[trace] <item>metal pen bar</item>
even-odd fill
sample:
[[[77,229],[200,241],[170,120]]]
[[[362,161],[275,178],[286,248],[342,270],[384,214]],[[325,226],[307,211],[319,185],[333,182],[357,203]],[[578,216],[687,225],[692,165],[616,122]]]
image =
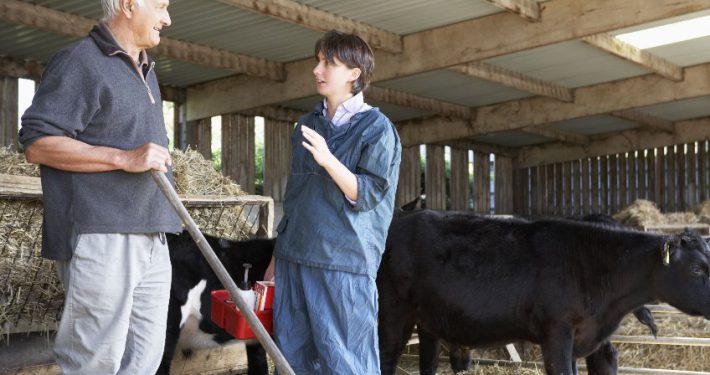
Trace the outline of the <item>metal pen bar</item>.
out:
[[[253,311],[239,295],[237,286],[215,254],[180,200],[172,185],[164,173],[152,169],[151,174],[161,190],[169,201],[186,227],[200,250],[219,279],[229,292],[233,301],[234,301],[258,339],[271,357],[280,374],[289,375],[296,375],[278,348]]]

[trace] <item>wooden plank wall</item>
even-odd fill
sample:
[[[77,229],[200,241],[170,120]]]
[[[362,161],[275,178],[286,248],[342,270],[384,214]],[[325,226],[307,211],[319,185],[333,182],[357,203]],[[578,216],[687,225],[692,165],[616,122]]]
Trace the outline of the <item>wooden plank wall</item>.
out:
[[[398,184],[395,203],[395,207],[401,207],[405,204],[412,201],[416,198],[422,195],[421,183],[420,146],[416,146],[404,147],[402,151],[399,179]]]
[[[4,147],[9,146],[13,150],[17,150],[18,134],[18,79],[10,77],[0,77],[0,146]]]
[[[192,149],[199,151],[207,160],[211,160],[212,156],[211,143],[211,119],[209,118],[186,122],[187,132],[186,146]]]
[[[292,149],[291,142],[291,135],[294,128],[295,120],[291,122],[287,121],[282,121],[265,118],[264,121],[264,184],[263,195],[272,197],[275,202],[282,202],[284,198],[287,181],[290,171]]]
[[[495,212],[500,214],[505,213],[512,213],[513,211],[514,198],[513,165],[512,159],[508,157],[496,156],[495,161],[495,181],[494,200]]]
[[[447,210],[447,205],[446,178],[445,173],[445,167],[444,146],[440,145],[426,145],[426,152],[425,184],[426,204],[426,208],[438,210]]]
[[[254,116],[250,116],[238,114],[230,114],[222,116],[222,173],[230,177],[238,183],[244,191],[251,194],[255,194],[255,145],[254,124],[255,120]]]
[[[490,154],[474,150],[473,169],[473,210],[478,213],[487,214],[491,213],[490,186]]]
[[[590,158],[520,169],[513,174],[515,190],[513,198],[515,213],[523,215],[552,215],[559,216],[582,215],[593,213],[615,214],[638,199],[652,200],[662,212],[691,211],[699,203],[710,198],[710,140],[702,141]]]
[[[450,190],[451,194],[450,203],[450,208],[453,210],[465,210],[468,208],[469,190],[468,155],[469,151],[466,149],[451,148],[451,161],[450,168],[451,172],[450,183]]]

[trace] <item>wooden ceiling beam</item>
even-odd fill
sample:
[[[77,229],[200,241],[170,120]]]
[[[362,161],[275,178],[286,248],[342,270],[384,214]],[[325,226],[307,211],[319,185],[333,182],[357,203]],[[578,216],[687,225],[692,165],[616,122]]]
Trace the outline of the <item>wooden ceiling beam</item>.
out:
[[[584,158],[627,152],[631,150],[641,150],[710,139],[710,118],[692,120],[676,122],[676,132],[671,134],[643,128],[617,132],[605,138],[592,140],[588,145],[571,145],[567,143],[551,143],[520,148],[516,161],[519,168],[548,164],[554,162],[577,160]]]
[[[675,131],[673,122],[639,111],[632,109],[626,109],[624,110],[619,110],[611,112],[611,115],[620,118],[637,123],[643,126],[656,130],[672,133]]]
[[[450,67],[493,57],[577,39],[584,36],[597,34],[699,11],[710,9],[710,2],[706,0],[657,0],[651,8],[645,1],[613,0],[602,1],[556,0],[545,3],[545,16],[538,22],[521,25],[520,16],[504,12],[403,36],[403,52],[397,55],[381,50],[375,50],[376,70],[373,82],[384,81]],[[231,77],[196,86],[188,90],[188,119],[208,117],[215,114],[237,112],[243,109],[275,104],[316,95],[312,77],[313,59],[310,58],[285,64],[288,79],[286,83],[270,82],[254,78]]]
[[[519,90],[568,102],[574,101],[574,90],[549,82],[533,78],[517,72],[512,71],[493,65],[481,62],[471,62],[466,64],[452,67],[448,70],[473,77],[493,82]]]
[[[540,6],[536,0],[484,0],[498,7],[509,11],[520,16],[529,21],[536,22],[540,20]]]
[[[364,94],[370,99],[379,101],[394,105],[435,113],[441,116],[461,119],[466,120],[474,120],[476,115],[474,108],[420,96],[392,89],[371,86]]]
[[[236,73],[245,74],[277,81],[282,81],[286,78],[283,64],[206,46],[173,39],[163,36],[160,45],[150,50],[151,54],[211,68],[230,70]],[[0,20],[74,38],[86,36],[90,30],[98,21],[17,0],[2,0],[0,4]]]
[[[552,128],[548,126],[536,125],[538,126],[533,126],[525,127],[521,129],[524,132],[538,135],[555,140],[562,142],[577,144],[588,144],[590,140],[589,136],[581,134],[564,131],[557,129]]]
[[[710,63],[686,68],[686,80],[675,82],[653,74],[576,89],[574,103],[568,103],[548,98],[537,97],[477,107],[475,121],[466,121],[439,117],[434,120],[428,119],[424,122],[411,122],[412,126],[407,141],[413,144],[433,143],[463,138],[469,138],[485,134],[509,130],[519,130],[534,126],[542,126],[555,122],[611,113],[656,104],[685,100],[710,95]],[[643,93],[639,95],[632,95],[628,93]]]
[[[660,57],[615,38],[612,34],[602,33],[593,35],[585,36],[581,40],[590,45],[617,56],[628,61],[632,62],[671,80],[678,81],[683,80],[683,68]]]
[[[510,147],[491,144],[472,141],[470,140],[457,140],[459,141],[444,142],[439,144],[448,146],[455,149],[459,149],[472,150],[487,153],[492,153],[500,156],[513,157],[517,157],[517,149]]]
[[[0,76],[18,78],[24,78],[36,80],[40,79],[44,68],[43,64],[39,62],[33,61],[16,59],[8,56],[0,57]]]
[[[218,0],[223,3],[249,10],[314,30],[324,32],[332,30],[337,30],[358,35],[367,41],[371,47],[394,53],[402,52],[402,39],[400,35],[373,26],[331,13],[290,0]]]

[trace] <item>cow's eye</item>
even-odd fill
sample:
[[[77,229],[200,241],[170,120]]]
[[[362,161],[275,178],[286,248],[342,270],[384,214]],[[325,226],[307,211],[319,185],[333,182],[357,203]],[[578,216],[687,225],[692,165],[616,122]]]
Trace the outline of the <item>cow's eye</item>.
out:
[[[702,265],[698,264],[696,264],[691,266],[690,270],[693,275],[700,276],[706,276],[708,275],[707,268]]]

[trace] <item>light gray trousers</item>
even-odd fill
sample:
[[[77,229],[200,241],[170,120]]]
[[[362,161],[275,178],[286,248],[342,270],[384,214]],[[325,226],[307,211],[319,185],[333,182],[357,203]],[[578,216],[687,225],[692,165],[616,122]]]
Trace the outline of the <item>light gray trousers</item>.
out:
[[[152,234],[113,234],[79,234],[76,248],[70,261],[56,262],[57,272],[65,288],[65,303],[55,342],[54,349],[63,374],[84,374],[88,375],[109,374],[141,375],[155,374],[163,354],[171,280],[171,267],[168,250],[164,235]]]

